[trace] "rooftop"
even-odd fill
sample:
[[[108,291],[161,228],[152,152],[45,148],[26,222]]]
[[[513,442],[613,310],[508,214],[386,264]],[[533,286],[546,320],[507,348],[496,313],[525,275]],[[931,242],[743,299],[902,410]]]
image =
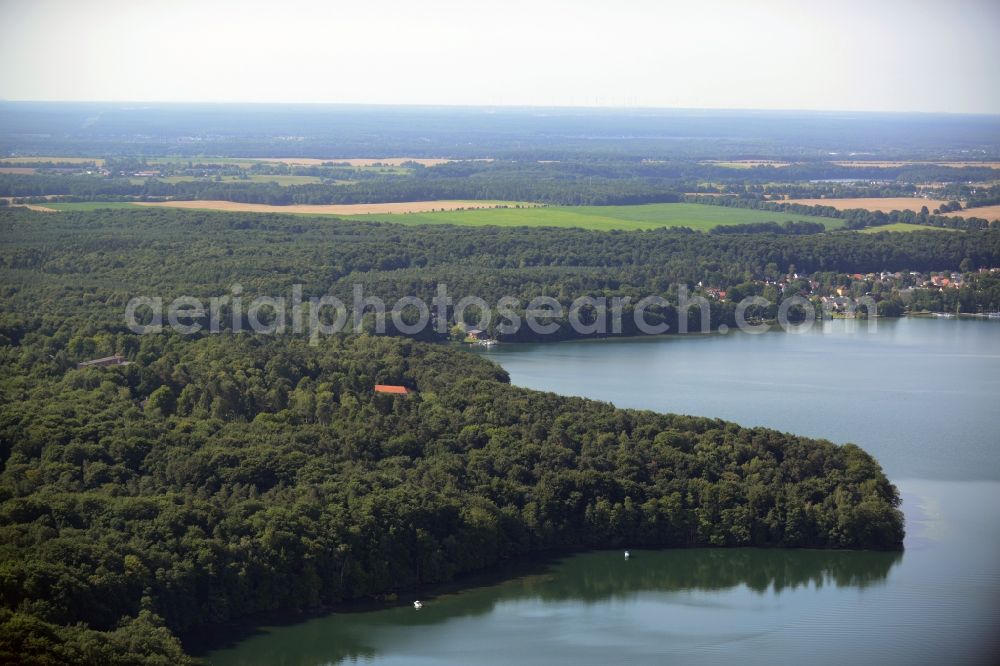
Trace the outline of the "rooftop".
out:
[[[376,393],[403,394],[407,394],[411,391],[404,386],[398,385],[392,385],[376,384],[374,389]]]

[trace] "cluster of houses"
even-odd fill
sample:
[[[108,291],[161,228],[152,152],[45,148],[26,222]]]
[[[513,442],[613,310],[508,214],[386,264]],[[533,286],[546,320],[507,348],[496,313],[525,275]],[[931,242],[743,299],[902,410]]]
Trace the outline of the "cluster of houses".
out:
[[[966,283],[965,276],[958,272],[924,273],[915,271],[903,272],[893,272],[884,271],[864,274],[858,273],[844,275],[854,283],[865,283],[865,295],[869,295],[879,286],[881,292],[894,291],[904,292],[914,289],[936,289],[941,290],[962,288]],[[793,282],[798,283],[792,288],[797,288],[800,296],[817,296],[822,300],[840,298],[857,295],[857,287],[845,286],[843,279],[837,284],[822,284],[814,279],[807,279],[797,274],[788,274],[783,279],[773,280],[759,280],[760,284],[773,286],[783,293],[787,293]],[[721,301],[727,300],[727,290],[717,287],[706,287],[697,283],[703,294],[710,298]],[[982,269],[978,272],[1000,272],[1000,268]]]
[[[925,283],[924,287],[957,288],[963,285],[963,281],[962,276],[958,274],[952,273],[950,277],[946,277],[941,275],[936,275],[931,277],[928,284]]]
[[[768,279],[756,281],[760,285],[772,286],[787,296],[792,295],[789,290],[795,290],[799,296],[814,299],[823,305],[824,309],[834,312],[849,312],[854,306],[854,298],[873,295],[878,301],[892,293],[898,294],[905,304],[916,289],[931,289],[941,291],[961,288],[967,284],[967,275],[957,272],[926,273],[915,271],[880,272],[840,274],[831,282],[821,282],[792,272],[779,279]],[[725,301],[728,295],[727,290],[717,287],[707,287],[698,282],[700,293],[711,299]],[[979,273],[999,273],[1000,268],[979,269]]]

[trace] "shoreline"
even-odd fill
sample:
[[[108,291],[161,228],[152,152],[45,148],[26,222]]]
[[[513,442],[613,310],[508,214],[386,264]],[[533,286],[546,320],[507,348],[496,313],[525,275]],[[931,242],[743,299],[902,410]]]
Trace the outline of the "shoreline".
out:
[[[213,652],[231,648],[258,635],[265,634],[267,629],[289,627],[336,615],[350,615],[412,607],[410,596],[432,601],[444,597],[461,594],[477,589],[497,586],[528,576],[551,575],[553,566],[566,559],[593,553],[620,553],[622,548],[606,548],[558,549],[530,554],[500,564],[494,567],[460,574],[450,581],[429,584],[416,588],[367,596],[301,610],[280,610],[264,611],[226,622],[204,627],[197,631],[178,635],[186,651],[194,657],[203,659]],[[712,551],[739,551],[837,553],[887,553],[902,558],[905,553],[905,546],[901,543],[897,549],[805,548],[789,546],[743,546],[677,545],[657,547],[640,545],[628,548],[632,553],[699,550]]]

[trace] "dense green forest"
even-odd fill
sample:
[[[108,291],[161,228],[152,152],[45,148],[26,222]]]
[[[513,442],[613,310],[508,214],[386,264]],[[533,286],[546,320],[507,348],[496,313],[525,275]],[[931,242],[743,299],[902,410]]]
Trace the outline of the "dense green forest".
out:
[[[425,167],[412,162],[398,172],[386,173],[335,165],[334,161],[325,166],[297,166],[257,163],[245,169],[190,162],[191,168],[147,163],[140,158],[106,158],[109,176],[62,173],[58,170],[31,174],[0,174],[0,196],[29,197],[60,195],[85,200],[128,198],[164,198],[224,200],[275,205],[385,202],[458,199],[525,201],[566,205],[602,205],[677,202],[683,192],[736,192],[750,198],[772,190],[802,196],[910,196],[916,193],[915,183],[934,182],[951,184],[950,195],[987,202],[989,195],[963,184],[996,179],[997,171],[987,167],[948,167],[932,165],[913,165],[894,167],[848,167],[826,162],[797,163],[781,167],[732,168],[716,164],[681,160],[653,161],[636,158],[604,158],[591,156],[555,161],[520,160],[460,161]],[[300,175],[323,179],[319,183],[280,185],[276,182],[221,181],[222,174],[234,176]],[[134,180],[125,176],[152,168],[157,172],[198,173],[204,177],[175,182],[154,177]],[[814,182],[843,179],[850,183]]]
[[[67,329],[63,321],[69,315],[98,329],[123,326],[124,305],[134,296],[159,296],[168,301],[184,294],[204,299],[229,293],[230,285],[241,284],[246,303],[256,296],[288,296],[293,284],[301,284],[305,298],[331,293],[351,304],[353,285],[362,285],[365,295],[382,297],[390,305],[403,296],[418,296],[429,303],[443,282],[454,301],[474,295],[494,305],[503,295],[520,299],[519,315],[532,298],[550,295],[565,307],[580,296],[632,297],[632,303],[654,294],[676,304],[678,286],[694,289],[698,282],[724,289],[738,286],[750,296],[761,292],[747,283],[789,272],[865,273],[883,271],[965,271],[1000,266],[1000,230],[865,235],[849,232],[803,235],[766,233],[710,234],[664,229],[640,232],[597,232],[578,229],[420,226],[340,221],[333,218],[151,209],[50,213],[13,209],[0,212],[0,273],[7,307],[0,322],[0,336],[17,341],[29,331],[45,328],[59,335],[60,344],[49,352],[68,364],[84,359],[66,351],[69,338],[91,336],[90,328]],[[711,326],[734,325],[735,297],[726,302],[711,302]],[[679,322],[677,310],[669,306],[647,312],[649,323],[666,323],[676,332]],[[624,310],[622,335],[636,333],[630,304]],[[564,316],[551,340],[575,335]],[[691,330],[699,330],[700,314],[696,306],[687,311]],[[532,339],[533,332],[526,327],[509,339]],[[776,304],[783,295],[776,292],[768,295]]]
[[[898,548],[903,536],[898,496],[874,460],[861,450],[713,420],[614,409],[605,404],[512,388],[499,367],[462,351],[393,338],[331,337],[315,348],[297,339],[223,335],[194,338],[105,334],[107,344],[127,352],[131,366],[63,371],[54,364],[36,361],[52,340],[39,331],[3,348],[3,405],[0,409],[0,544],[0,596],[3,602],[0,659],[25,663],[182,663],[176,636],[258,611],[306,609],[377,593],[404,592],[542,550],[633,545],[769,545],[847,548]],[[400,383],[418,391],[410,396],[374,396],[373,384]]]
[[[299,282],[307,295],[342,293],[359,282],[374,296],[432,295],[438,281],[461,295],[573,298],[582,294],[673,295],[677,285],[709,280],[738,288],[747,279],[785,269],[842,271],[996,265],[1000,259],[1000,233],[994,230],[897,235],[819,234],[705,234],[678,230],[624,233],[561,229],[411,227],[320,218],[145,209],[54,213],[0,210],[0,597],[0,661],[45,664],[186,663],[181,641],[215,625],[258,612],[312,609],[363,596],[412,593],[420,587],[537,553],[592,547],[742,545],[896,549],[904,536],[897,494],[873,459],[859,449],[708,419],[615,409],[611,405],[511,387],[502,369],[457,347],[368,334],[323,336],[314,346],[303,336],[133,334],[123,325],[122,310],[133,295],[210,297],[242,283],[245,296],[282,294]],[[76,369],[79,361],[118,353],[129,365]],[[394,397],[373,394],[375,383],[403,384],[416,392]],[[730,305],[714,304],[713,324],[730,317]]]
[[[93,176],[0,175],[0,196],[33,197],[48,195],[65,195],[80,200],[110,200],[120,198],[163,198],[223,200],[274,205],[305,204],[341,204],[461,199],[523,201],[570,205],[598,205],[678,202],[682,195],[660,183],[651,183],[638,179],[621,179],[578,177],[565,179],[550,175],[537,179],[529,172],[510,175],[487,175],[469,178],[462,176],[428,178],[400,176],[385,176],[344,184],[324,183],[293,185],[280,185],[276,183],[217,182],[212,180],[198,180],[170,183],[152,179],[143,184],[132,183],[127,179],[110,179]]]

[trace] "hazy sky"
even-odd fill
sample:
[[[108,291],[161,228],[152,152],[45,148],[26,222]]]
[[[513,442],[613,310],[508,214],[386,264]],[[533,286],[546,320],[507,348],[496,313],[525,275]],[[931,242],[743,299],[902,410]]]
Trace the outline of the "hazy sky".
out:
[[[314,2],[299,0],[0,0],[0,99],[155,101],[242,101],[523,105],[578,105],[974,112],[1000,113],[1000,0],[887,0],[692,0],[685,2],[646,0],[491,0],[365,0]]]

